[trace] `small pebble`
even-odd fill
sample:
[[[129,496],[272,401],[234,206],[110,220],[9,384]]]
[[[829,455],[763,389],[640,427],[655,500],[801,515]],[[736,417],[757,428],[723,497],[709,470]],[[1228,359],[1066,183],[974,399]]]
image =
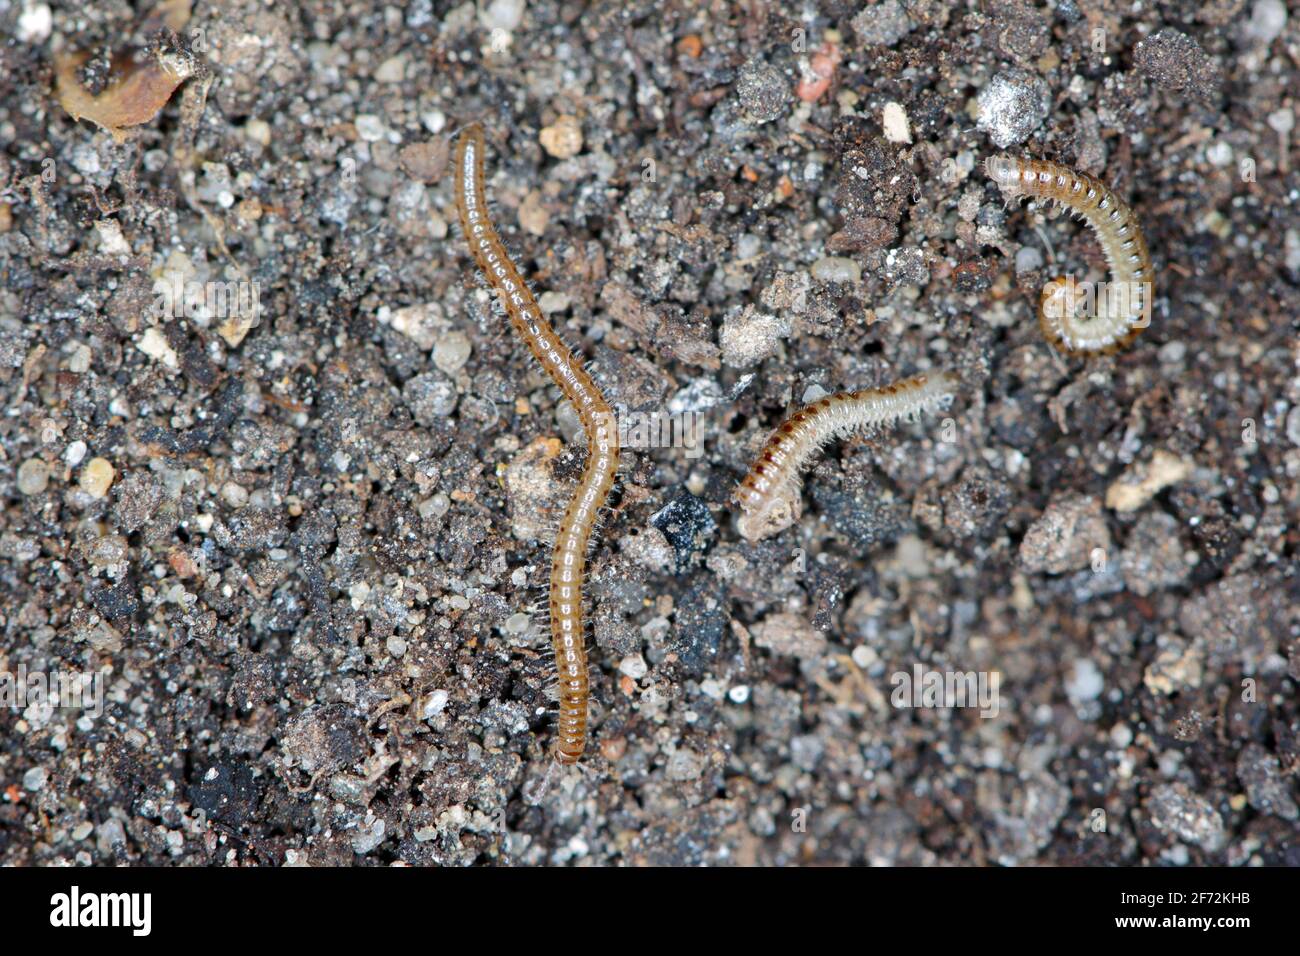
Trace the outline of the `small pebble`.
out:
[[[742,311],[725,318],[719,335],[723,363],[731,367],[744,368],[754,365],[776,352],[779,339],[789,336],[792,332],[789,322],[774,315],[758,313],[750,305]]]
[[[47,772],[44,767],[38,766],[30,769],[23,775],[23,787],[30,792],[35,792],[41,790],[45,785],[47,781]]]
[[[156,327],[150,327],[145,330],[137,344],[137,348],[142,352],[152,358],[161,361],[170,368],[178,368],[179,360],[177,355],[168,342],[162,331]]]
[[[88,345],[81,343],[74,347],[68,359],[67,366],[68,370],[75,374],[84,374],[89,371],[92,354]]]
[[[49,478],[49,469],[45,462],[36,458],[31,458],[23,462],[18,469],[17,478],[18,489],[22,494],[31,496],[43,493],[48,486]]]
[[[890,142],[902,144],[910,144],[912,140],[908,118],[905,109],[900,103],[892,101],[884,106],[882,113],[882,125],[885,136]]]
[[[1049,115],[1051,100],[1050,91],[1043,79],[1026,70],[1016,68],[1003,71],[995,75],[979,93],[977,99],[978,112],[977,121],[978,128],[989,134],[991,141],[1001,149],[1025,141]]]
[[[45,40],[50,34],[52,29],[52,11],[48,4],[24,2],[17,20],[17,37],[21,42],[31,44],[38,44]]]
[[[622,659],[619,665],[619,671],[634,680],[638,680],[644,677],[648,671],[647,665],[643,657],[639,653],[627,656]]]
[[[1288,13],[1283,0],[1257,0],[1253,6],[1250,20],[1244,25],[1244,34],[1262,45],[1268,45],[1281,34],[1285,27],[1288,19]]]
[[[355,118],[354,123],[358,136],[363,140],[369,142],[377,142],[386,138],[387,131],[381,119],[373,114],[358,114]]]
[[[1286,434],[1289,440],[1293,445],[1300,446],[1300,403],[1289,411],[1286,420]]]
[[[1015,259],[1015,267],[1017,274],[1031,272],[1042,267],[1043,263],[1043,255],[1037,246],[1028,245],[1022,247],[1017,251]]]
[[[438,338],[434,346],[433,359],[435,366],[442,371],[450,375],[460,370],[467,362],[472,350],[472,346],[467,334],[457,330],[448,333]]]
[[[1096,559],[1095,550],[1100,548],[1104,556],[1112,549],[1111,536],[1099,502],[1096,498],[1073,492],[1066,492],[1054,497],[1042,515],[1026,530],[1019,552],[1021,565],[1028,572],[1058,574],[1090,567]]]
[[[1206,151],[1206,157],[1209,162],[1218,167],[1225,167],[1232,163],[1234,154],[1231,145],[1223,141],[1217,141],[1208,147]]]
[[[447,707],[449,700],[449,692],[443,689],[439,689],[432,692],[425,704],[423,715],[424,719],[428,719],[441,713]]]
[[[1122,513],[1136,511],[1163,489],[1186,479],[1191,473],[1191,464],[1180,457],[1163,449],[1156,449],[1149,462],[1135,462],[1108,488],[1105,501],[1106,507]]]
[[[450,497],[445,493],[440,492],[419,503],[418,510],[420,517],[428,519],[435,519],[444,516],[450,508]]]
[[[114,479],[116,473],[112,464],[102,457],[97,457],[90,460],[82,471],[79,480],[80,487],[93,498],[99,499],[105,496]]]
[[[681,782],[697,779],[703,772],[705,762],[702,756],[688,749],[681,749],[674,752],[668,760],[666,771],[668,779],[672,781]]]
[[[581,126],[573,115],[562,115],[551,125],[543,128],[539,134],[539,142],[548,154],[559,159],[569,159],[581,151],[583,144],[583,136]]]
[[[801,398],[801,403],[806,405],[816,401],[831,393],[818,384],[814,383],[806,388]]]
[[[883,2],[867,6],[858,13],[851,22],[851,26],[861,42],[866,45],[876,45],[893,46],[915,27],[899,0],[883,0]]]
[[[1070,700],[1076,704],[1098,699],[1104,688],[1104,677],[1093,661],[1086,658],[1075,660],[1073,666],[1064,683],[1064,688]]]
[[[481,14],[482,23],[490,30],[501,30],[509,33],[517,29],[522,21],[526,5],[524,0],[491,0]]]
[[[1168,832],[1177,839],[1199,846],[1210,852],[1218,850],[1224,842],[1226,835],[1222,818],[1211,802],[1190,789],[1186,783],[1178,783],[1157,785],[1147,803],[1147,809],[1152,822],[1158,829]]]
[[[118,564],[125,560],[128,554],[129,546],[126,538],[120,535],[103,535],[92,542],[86,550],[86,557],[90,564],[97,567],[107,567]]]
[[[1178,365],[1184,361],[1187,349],[1186,344],[1178,340],[1174,340],[1166,343],[1159,348],[1158,355],[1160,361],[1165,364]]]
[[[232,508],[237,510],[243,508],[248,502],[249,495],[246,489],[237,483],[228,481],[221,486],[220,493],[223,502]]]
[[[746,117],[751,123],[762,124],[775,120],[786,108],[791,92],[789,84],[783,74],[774,67],[752,59],[742,67],[736,85],[736,92]]]
[[[1184,91],[1195,98],[1207,103],[1216,95],[1223,82],[1221,72],[1213,60],[1193,38],[1175,29],[1166,27],[1141,40],[1132,50],[1135,70],[1151,79],[1153,85],[1166,93]]]
[[[832,256],[822,258],[813,263],[810,270],[812,277],[820,281],[847,284],[860,282],[861,276],[861,269],[857,262],[849,258]]]
[[[244,134],[250,139],[262,146],[267,146],[271,142],[272,132],[270,124],[260,119],[254,118],[248,120],[244,126]]]
[[[374,75],[377,82],[386,83],[401,83],[405,77],[406,63],[404,57],[399,55],[390,57],[381,63]]]
[[[455,409],[458,399],[455,386],[445,375],[438,371],[431,371],[413,377],[406,382],[402,390],[403,398],[418,423],[428,427],[449,415]]]

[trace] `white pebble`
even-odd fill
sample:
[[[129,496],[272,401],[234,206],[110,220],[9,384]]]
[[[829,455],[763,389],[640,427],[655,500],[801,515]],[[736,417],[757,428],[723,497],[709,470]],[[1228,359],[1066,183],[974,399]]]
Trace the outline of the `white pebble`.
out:
[[[137,348],[142,352],[152,358],[161,361],[170,368],[177,368],[179,363],[177,355],[168,342],[159,328],[155,327],[147,328],[137,343]]]
[[[449,701],[449,694],[447,690],[439,689],[432,692],[426,702],[423,713],[424,719],[428,719],[438,715],[446,708]]]
[[[635,680],[639,679],[645,676],[648,671],[647,665],[643,657],[639,654],[625,656],[619,664],[620,672]]]
[[[433,354],[433,360],[436,367],[447,374],[453,374],[463,368],[471,354],[472,348],[469,338],[461,331],[452,331],[440,337],[436,342]]]
[[[88,345],[81,343],[74,347],[68,359],[68,370],[76,374],[85,374],[90,369],[92,354]]]
[[[1283,32],[1288,18],[1287,10],[1283,0],[1259,0],[1253,5],[1251,20],[1245,25],[1245,33],[1262,44],[1267,45]]]
[[[900,103],[892,101],[884,106],[882,114],[882,125],[885,136],[891,143],[910,144],[912,140],[908,118],[905,109]]]
[[[513,31],[520,25],[525,9],[525,0],[492,0],[483,11],[481,15],[482,21],[488,29],[499,29],[508,33]]]
[[[846,284],[859,283],[861,276],[861,268],[854,260],[844,257],[830,256],[819,259],[813,264],[810,271],[813,277],[819,281]]]
[[[747,685],[736,685],[729,690],[728,697],[734,704],[743,704],[747,702],[750,696],[750,687]]]
[[[1224,141],[1216,141],[1207,148],[1206,153],[1206,158],[1212,164],[1218,167],[1225,167],[1232,163],[1233,159],[1233,150],[1230,144]]]
[[[1031,272],[1042,267],[1043,263],[1043,257],[1041,252],[1036,246],[1028,245],[1022,247],[1017,251],[1015,259],[1015,267],[1017,274]]]
[[[358,114],[355,118],[354,123],[358,136],[363,140],[369,142],[377,142],[382,140],[386,137],[387,131],[381,119],[373,114]]]
[[[50,36],[52,25],[52,10],[47,4],[41,3],[24,7],[18,18],[17,36],[20,41],[26,43],[41,43]]]
[[[1065,682],[1065,690],[1071,701],[1077,703],[1095,700],[1100,696],[1104,688],[1104,678],[1094,662],[1086,657],[1075,661],[1070,673]]]
[[[867,645],[858,645],[851,653],[851,658],[856,666],[863,670],[868,670],[879,660],[879,656],[875,650]]]

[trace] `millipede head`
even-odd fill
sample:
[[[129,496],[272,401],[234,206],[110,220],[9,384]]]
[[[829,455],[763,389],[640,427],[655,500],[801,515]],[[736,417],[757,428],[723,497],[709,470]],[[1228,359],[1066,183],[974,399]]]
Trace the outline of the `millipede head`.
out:
[[[775,489],[767,494],[751,493],[740,502],[741,513],[737,520],[737,531],[748,541],[755,542],[780,532],[797,521],[801,512],[801,504],[798,492],[795,488]]]
[[[1004,154],[999,154],[988,157],[985,163],[985,172],[1004,192],[1015,194],[1021,192],[1021,171],[1024,165],[1021,161]]]

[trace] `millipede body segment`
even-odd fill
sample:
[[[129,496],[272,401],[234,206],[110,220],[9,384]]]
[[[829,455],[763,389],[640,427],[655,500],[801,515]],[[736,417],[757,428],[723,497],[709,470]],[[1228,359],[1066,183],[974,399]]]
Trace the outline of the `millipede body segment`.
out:
[[[455,192],[459,218],[474,259],[504,307],[512,327],[579,414],[589,448],[584,471],[559,527],[553,551],[549,584],[549,619],[557,671],[559,704],[557,758],[564,763],[575,763],[585,750],[588,718],[589,679],[584,641],[582,590],[588,545],[601,508],[614,484],[619,450],[616,420],[613,410],[583,366],[553,330],[511,260],[487,214],[484,184],[484,134],[479,124],[471,124],[459,135],[455,156]]]
[[[1082,293],[1094,301],[1090,316],[1078,316],[1079,285],[1069,279],[1057,278],[1045,285],[1040,303],[1039,322],[1050,343],[1066,352],[1087,355],[1107,354],[1126,347],[1151,321],[1153,269],[1146,241],[1133,211],[1111,189],[1093,177],[1054,162],[997,155],[986,160],[986,171],[1007,197],[1031,196],[1055,201],[1083,219],[1094,229],[1110,269],[1110,282],[1105,294]]]
[[[894,424],[901,420],[915,420],[923,414],[947,407],[956,392],[957,380],[949,371],[918,375],[885,386],[827,396],[802,407],[788,416],[772,433],[733,496],[740,509],[738,529],[747,540],[757,541],[782,529],[798,514],[799,474],[826,443],[848,435]]]

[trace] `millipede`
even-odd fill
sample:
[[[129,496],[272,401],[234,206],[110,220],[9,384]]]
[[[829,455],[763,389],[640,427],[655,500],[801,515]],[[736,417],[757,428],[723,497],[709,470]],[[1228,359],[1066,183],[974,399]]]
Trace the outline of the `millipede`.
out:
[[[791,413],[772,433],[735,491],[734,499],[740,510],[737,527],[743,538],[756,542],[786,527],[798,514],[799,476],[822,447],[833,440],[906,420],[915,421],[923,414],[946,408],[955,395],[958,380],[951,372],[941,371],[931,374],[921,374],[880,387],[837,393],[809,403]]]
[[[1094,316],[1079,316],[1077,285],[1071,280],[1057,277],[1044,285],[1039,306],[1039,324],[1048,341],[1063,352],[1087,356],[1109,354],[1127,347],[1150,322],[1154,273],[1148,247],[1133,210],[1106,185],[1094,177],[1051,161],[994,155],[985,162],[986,173],[1009,199],[1026,196],[1050,200],[1084,219],[1096,234],[1111,273],[1107,296],[1096,295]]]
[[[586,748],[589,698],[588,665],[584,643],[583,586],[588,549],[600,511],[615,482],[619,452],[617,429],[613,410],[583,366],[549,324],[509,256],[487,213],[484,180],[485,138],[480,124],[467,125],[458,138],[455,156],[455,196],[460,222],[473,258],[507,314],[511,326],[579,414],[587,442],[587,456],[582,475],[560,523],[552,553],[548,598],[551,639],[556,661],[559,716],[555,755],[562,764],[577,763]]]

